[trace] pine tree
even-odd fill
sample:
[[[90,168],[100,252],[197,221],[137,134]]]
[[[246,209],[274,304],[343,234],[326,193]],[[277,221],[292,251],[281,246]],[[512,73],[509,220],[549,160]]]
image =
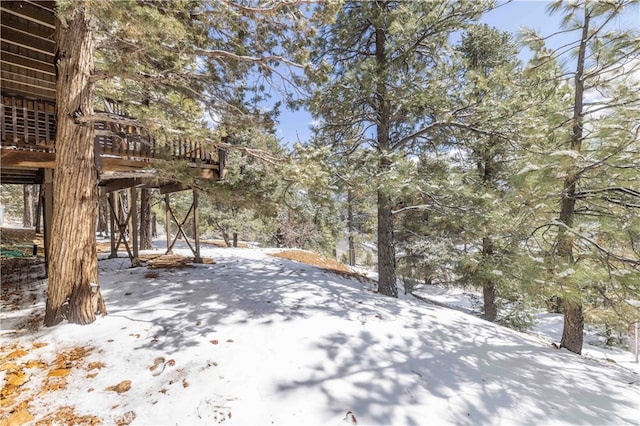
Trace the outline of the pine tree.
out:
[[[406,153],[417,154],[426,149],[432,136],[440,127],[467,126],[459,121],[445,99],[447,90],[446,59],[449,35],[479,16],[488,6],[486,2],[467,1],[397,2],[393,1],[331,3],[322,6],[322,10],[335,10],[335,18],[327,22],[320,30],[313,53],[317,68],[308,70],[310,78],[319,84],[310,102],[311,111],[323,121],[327,127],[362,128],[360,144],[373,152],[372,177],[377,193],[378,292],[393,297],[397,296],[394,226],[394,210],[397,188],[391,184],[398,180],[398,167]]]
[[[461,154],[458,166],[465,179],[463,204],[471,212],[471,217],[464,219],[465,246],[478,251],[465,253],[462,262],[464,279],[482,288],[485,320],[496,321],[498,315],[498,297],[501,286],[506,288],[510,275],[506,270],[511,263],[508,259],[518,256],[519,233],[516,227],[519,222],[515,216],[508,196],[512,191],[510,180],[515,171],[514,153],[512,147],[516,145],[519,131],[518,121],[522,111],[523,95],[512,82],[520,80],[521,73],[515,44],[508,33],[501,32],[484,24],[469,27],[463,35],[458,47],[461,57],[460,91],[457,95],[463,102],[471,123],[476,127],[487,129],[487,133],[462,132],[459,137]]]
[[[567,74],[553,76],[559,89],[566,91],[563,106],[540,120],[547,122],[540,127],[547,130],[539,147],[545,154],[539,155],[536,175],[541,179],[561,178],[560,186],[545,179],[547,188],[551,187],[559,204],[550,220],[538,226],[536,236],[547,256],[550,273],[550,282],[561,301],[565,319],[561,345],[574,353],[582,352],[585,305],[596,306],[604,302],[622,311],[625,298],[638,298],[637,284],[639,259],[637,248],[638,227],[637,210],[640,193],[634,173],[638,172],[638,123],[634,116],[640,103],[640,79],[636,78],[640,67],[640,39],[637,29],[625,30],[616,24],[616,19],[637,1],[620,0],[611,2],[555,2],[550,5],[549,12],[563,14],[563,31],[575,36],[574,41],[553,51],[544,49],[544,39],[531,32],[527,37],[528,45],[538,52],[538,62],[561,60],[572,52],[571,70]],[[548,203],[548,190],[537,194]]]

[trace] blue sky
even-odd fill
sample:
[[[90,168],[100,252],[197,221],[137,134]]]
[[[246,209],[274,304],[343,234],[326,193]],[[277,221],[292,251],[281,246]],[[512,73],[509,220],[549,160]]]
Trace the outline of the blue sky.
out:
[[[539,34],[546,36],[556,32],[560,25],[560,12],[550,16],[546,11],[549,1],[543,0],[519,0],[508,2],[503,2],[501,6],[486,14],[480,21],[502,30],[517,34],[524,27],[531,28]],[[296,141],[306,142],[311,135],[310,127],[312,119],[311,115],[305,111],[295,111],[283,110],[279,118],[278,135],[281,139],[283,145],[292,146]],[[634,26],[640,30],[640,8],[636,8],[617,21],[616,25],[627,28]],[[548,42],[558,45],[565,44],[569,36],[556,37]]]

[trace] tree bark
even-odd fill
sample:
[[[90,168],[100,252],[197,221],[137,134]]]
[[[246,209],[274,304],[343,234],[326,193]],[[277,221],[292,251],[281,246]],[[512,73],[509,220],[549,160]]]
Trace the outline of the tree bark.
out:
[[[34,209],[34,186],[27,184],[23,186],[23,227],[30,228],[34,226]]]
[[[38,195],[36,203],[35,216],[35,230],[36,234],[41,233],[42,223],[41,219],[43,213],[44,185],[40,184],[37,191]]]
[[[106,314],[99,288],[95,234],[98,203],[97,185],[98,181],[94,158],[94,129],[92,125],[78,124],[73,118],[81,115],[88,116],[93,114],[93,85],[89,80],[94,67],[93,60],[94,43],[90,26],[90,17],[86,14],[84,2],[76,1],[65,16],[57,16],[56,25],[57,44],[56,65],[58,76],[56,90],[57,97],[56,166],[54,177],[54,204],[52,222],[50,261],[48,266],[49,280],[44,324],[51,327],[66,318],[70,321],[79,324],[88,324],[94,321],[96,312]]]
[[[564,300],[564,324],[560,347],[565,348],[574,353],[580,354],[583,344],[583,340],[584,320],[582,304]]]
[[[497,313],[498,311],[496,301],[496,283],[490,279],[485,279],[483,282],[483,293],[484,315],[484,319],[488,321],[495,322],[497,318]],[[485,237],[483,240],[483,250],[482,255],[489,258],[494,255],[493,246],[490,237]]]
[[[384,16],[387,6],[386,2],[377,1],[376,6],[380,12],[375,24],[375,54],[378,80],[375,100],[377,149],[380,156],[379,168],[382,176],[384,176],[384,172],[390,168],[391,162],[386,156],[390,150],[390,135],[391,107],[390,102],[387,98],[387,73],[386,34],[387,30],[384,26]],[[377,193],[378,243],[378,293],[393,297],[398,297],[393,229],[394,225],[392,209],[393,205],[389,196],[381,186]]]
[[[152,239],[151,216],[151,194],[149,189],[142,188],[141,192],[140,205],[140,236],[139,234],[140,242],[140,250],[148,250],[152,249]]]
[[[575,90],[572,125],[571,150],[580,152],[583,140],[584,78],[584,71],[586,50],[589,33],[590,14],[586,2],[584,8],[584,18],[582,30],[582,36],[578,52],[577,65],[575,77]],[[584,321],[582,306],[580,302],[574,301],[569,297],[563,297],[564,309],[564,325],[560,346],[578,354],[582,352]],[[575,173],[569,173],[564,181],[559,220],[568,228],[572,227],[575,214],[576,192],[579,176]],[[557,248],[557,254],[569,264],[574,263],[573,249],[574,237],[563,227],[559,229]]]
[[[355,266],[356,262],[355,244],[354,240],[355,230],[353,214],[353,193],[350,189],[347,192],[347,219],[348,241],[348,264],[351,266]]]

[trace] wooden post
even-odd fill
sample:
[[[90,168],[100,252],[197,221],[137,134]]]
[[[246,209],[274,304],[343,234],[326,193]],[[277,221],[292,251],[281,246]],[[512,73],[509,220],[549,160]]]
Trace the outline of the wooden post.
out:
[[[194,263],[203,263],[200,253],[199,225],[199,220],[198,193],[195,188],[193,191],[193,212],[194,226],[193,224],[194,230],[194,242],[195,248],[194,259]]]
[[[108,196],[109,197],[108,201],[111,207],[109,210],[110,226],[110,245],[111,249],[110,253],[109,258],[116,258],[117,254],[115,237],[116,231],[115,219],[116,205],[116,199],[115,192],[110,192]]]
[[[43,207],[44,189],[44,185],[40,183],[39,187],[36,210],[35,223],[35,231],[38,235],[41,231],[42,220],[41,219]]]
[[[138,208],[137,204],[138,198],[138,193],[137,188],[133,187],[130,190],[130,205],[129,207],[131,211],[131,238],[133,258],[132,261],[133,266],[138,266],[139,249],[138,236]]]
[[[165,225],[166,231],[167,249],[166,254],[173,254],[171,246],[171,215],[170,200],[170,196],[168,192],[165,196],[165,208],[166,218]]]
[[[48,267],[50,256],[51,229],[53,210],[53,169],[44,169],[44,175],[43,216],[44,240],[45,264],[47,271],[47,277],[48,275]]]

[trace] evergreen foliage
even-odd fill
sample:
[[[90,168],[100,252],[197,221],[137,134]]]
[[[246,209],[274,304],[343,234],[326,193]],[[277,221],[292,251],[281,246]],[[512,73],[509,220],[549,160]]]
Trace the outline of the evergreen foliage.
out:
[[[322,121],[322,127],[347,133],[355,129],[361,131],[357,138],[348,138],[350,144],[370,151],[363,167],[370,172],[369,180],[375,185],[377,196],[377,230],[379,291],[385,295],[397,296],[393,208],[401,199],[401,195],[411,185],[407,155],[417,155],[431,149],[443,128],[468,126],[457,119],[455,106],[451,105],[447,94],[450,88],[448,76],[452,68],[446,59],[450,49],[448,41],[451,33],[459,30],[476,18],[490,5],[485,2],[447,1],[413,2],[377,1],[324,4],[320,9],[330,9],[336,15],[319,29],[312,55],[316,68],[308,70],[308,77],[318,85],[309,103],[311,111]]]
[[[548,116],[538,116],[540,132],[532,133],[537,150],[535,170],[529,168],[538,180],[534,195],[544,207],[546,214],[538,214],[534,234],[538,249],[544,256],[548,273],[545,280],[552,291],[562,302],[565,315],[565,327],[561,344],[579,354],[582,349],[582,318],[598,319],[601,307],[606,306],[624,315],[626,300],[638,298],[637,285],[640,280],[638,242],[638,210],[640,195],[637,178],[639,132],[637,112],[640,101],[640,34],[637,29],[625,30],[615,24],[616,17],[638,2],[621,0],[612,2],[553,2],[549,10],[553,13],[562,13],[563,30],[573,35],[575,41],[555,51],[545,50],[543,38],[529,31],[524,41],[537,52],[537,63],[568,60],[565,74],[556,73],[552,78],[559,90],[565,93]],[[634,316],[626,316],[626,321],[632,321]]]

